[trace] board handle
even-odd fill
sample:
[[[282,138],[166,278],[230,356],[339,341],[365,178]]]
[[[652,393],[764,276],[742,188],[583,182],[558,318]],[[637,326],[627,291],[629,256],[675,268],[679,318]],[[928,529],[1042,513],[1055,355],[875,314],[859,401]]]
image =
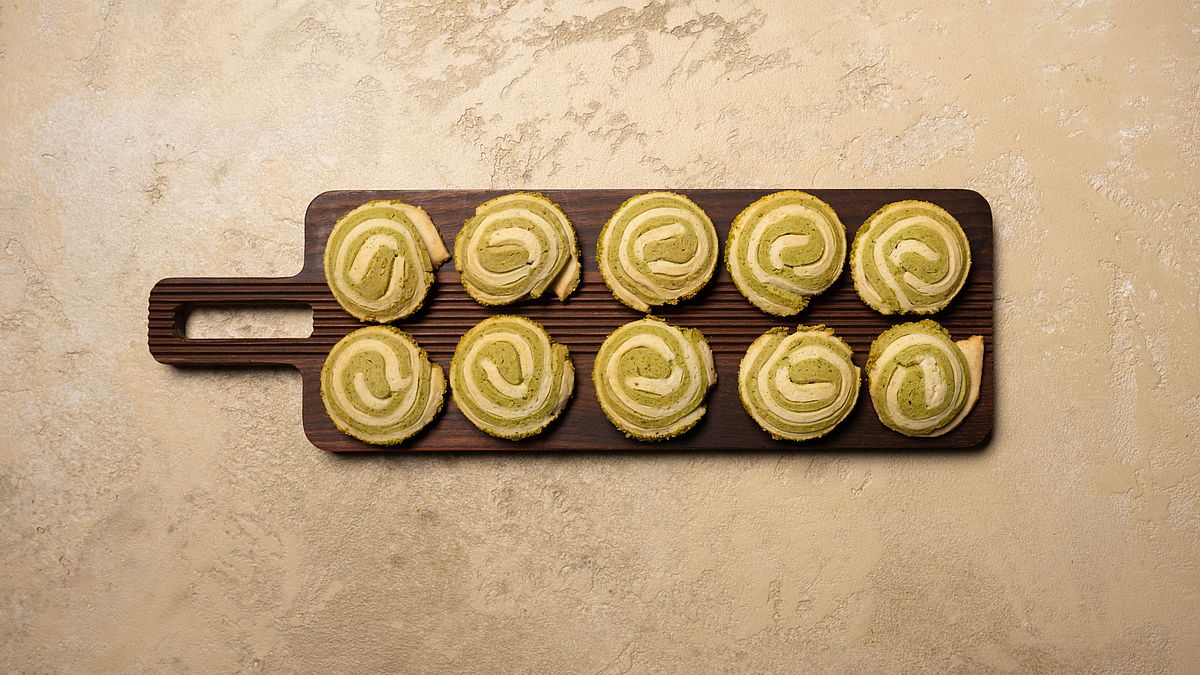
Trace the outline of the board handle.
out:
[[[284,365],[298,366],[301,362],[313,359],[325,360],[332,342],[321,337],[254,339],[187,339],[184,329],[188,314],[196,307],[205,305],[250,306],[263,304],[308,306],[314,309],[314,320],[319,305],[323,308],[334,300],[325,285],[291,278],[170,278],[159,281],[152,289],[149,296],[148,345],[152,356],[161,363],[175,365],[218,366],[222,365],[245,366]]]

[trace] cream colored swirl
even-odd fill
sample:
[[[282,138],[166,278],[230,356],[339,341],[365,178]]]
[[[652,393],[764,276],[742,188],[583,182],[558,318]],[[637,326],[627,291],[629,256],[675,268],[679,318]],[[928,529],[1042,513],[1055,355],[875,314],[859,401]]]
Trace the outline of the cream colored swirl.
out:
[[[363,321],[387,322],[406,317],[419,309],[433,281],[433,271],[450,257],[440,235],[427,214],[421,208],[396,201],[374,201],[363,205],[342,216],[335,225],[326,243],[324,266],[327,284],[340,305],[350,314]]]
[[[557,205],[538,194],[515,193],[491,200],[477,207],[475,216],[466,223],[455,239],[455,265],[469,294],[484,305],[508,304],[527,298],[539,298],[548,288],[562,301],[578,286],[580,276],[579,251],[574,229]]]
[[[777,439],[805,440],[825,435],[849,414],[857,400],[861,375],[852,360],[852,350],[827,328],[800,326],[793,335],[781,327],[769,330],[752,343],[741,363],[739,371],[739,393],[746,409],[761,427]]]
[[[708,390],[716,383],[716,373],[710,348],[699,330],[674,327],[659,319],[649,317],[621,326],[603,342],[595,360],[593,378],[600,404],[606,415],[626,435],[642,440],[662,440],[684,432],[699,421],[706,411],[704,403]]]
[[[980,335],[958,343],[951,340],[947,331],[934,321],[901,324],[886,331],[873,342],[868,361],[869,386],[874,407],[882,422],[891,428],[909,436],[936,436],[950,431],[964,419],[977,398],[982,374],[983,344]],[[972,355],[969,359],[964,349]]]
[[[408,334],[388,326],[371,326],[354,331],[335,344],[326,360],[321,377],[321,395],[327,411],[336,426],[344,432],[367,443],[388,445],[402,442],[424,427],[441,408],[444,399],[445,379],[441,367],[430,362],[425,353]]]
[[[840,276],[846,254],[845,228],[829,205],[807,193],[796,191],[784,191],[765,196],[744,210],[732,223],[726,247],[727,265],[738,288],[754,305],[769,313],[782,316],[793,315],[804,309],[811,297],[824,291]]]
[[[850,258],[855,288],[865,303],[883,314],[906,313],[928,314],[944,308],[965,284],[971,262],[969,241],[958,222],[945,210],[933,204],[916,201],[903,201],[885,206],[867,219],[856,235]]]
[[[563,411],[574,389],[574,370],[567,347],[554,342],[541,326],[525,318],[512,316],[496,316],[485,320],[466,333],[457,346],[451,368],[451,384],[454,401],[461,411],[480,429],[492,435],[515,440],[538,434]]]
[[[597,245],[597,258],[603,278],[615,297],[632,308],[645,312],[652,306],[675,303],[694,295],[711,279],[719,252],[719,245],[714,226],[706,214],[686,197],[668,192],[653,192],[633,197],[622,204],[602,229]]]

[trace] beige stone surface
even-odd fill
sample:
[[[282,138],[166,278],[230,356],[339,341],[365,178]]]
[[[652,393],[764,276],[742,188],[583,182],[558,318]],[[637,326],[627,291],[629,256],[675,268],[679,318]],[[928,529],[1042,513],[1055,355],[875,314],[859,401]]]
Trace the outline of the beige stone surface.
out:
[[[1063,0],[738,1],[380,0],[339,5],[302,0],[268,3],[15,0],[0,9],[0,672],[19,673],[559,672],[564,673],[1194,673],[1200,658],[1200,461],[1200,318],[1196,280],[1200,265],[1200,9],[1195,2]],[[300,376],[288,370],[180,370],[154,363],[146,348],[146,297],[153,282],[170,275],[293,275],[300,267],[303,210],[314,195],[331,188],[544,187],[974,187],[995,208],[997,416],[992,444],[977,453],[891,453],[335,456],[311,447],[300,428]],[[246,334],[244,319],[217,316],[207,328]]]

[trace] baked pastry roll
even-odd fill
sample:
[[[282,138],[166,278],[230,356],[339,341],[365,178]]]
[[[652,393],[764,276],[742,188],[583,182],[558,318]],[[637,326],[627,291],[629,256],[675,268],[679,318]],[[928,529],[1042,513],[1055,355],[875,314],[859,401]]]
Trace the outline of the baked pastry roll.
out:
[[[539,298],[548,290],[560,300],[565,300],[578,285],[580,278],[580,253],[574,228],[557,205],[538,194],[516,193],[490,200],[477,207],[475,216],[468,220],[455,239],[455,266],[468,293],[483,305],[505,305],[529,298]]]
[[[407,317],[420,308],[434,280],[433,272],[450,257],[438,231],[424,210],[401,202],[384,200],[366,203],[342,216],[335,225],[327,241],[324,256],[324,269],[328,286],[340,305],[349,313],[362,321],[384,323]]]
[[[726,264],[737,287],[754,305],[766,312],[780,316],[794,316],[805,308],[812,297],[828,289],[840,275],[844,265],[847,246],[845,228],[831,207],[816,197],[800,191],[782,191],[763,197],[742,211],[733,222],[726,244]]]
[[[753,342],[742,360],[739,372],[739,393],[744,406],[754,420],[774,438],[801,441],[819,437],[829,432],[849,414],[856,404],[860,387],[861,371],[852,361],[853,350],[830,329],[820,326],[799,326],[793,334],[783,327],[772,328]]]
[[[496,437],[517,440],[540,433],[563,411],[574,390],[574,369],[566,346],[554,342],[540,325],[528,319],[514,316],[495,316],[484,320],[466,333],[457,345],[451,367],[451,385],[453,400],[466,417],[481,430]]]
[[[950,302],[964,285],[971,265],[971,254],[968,239],[958,222],[945,210],[933,204],[919,201],[902,201],[885,206],[867,218],[855,237],[850,256],[851,271],[857,293],[866,304],[883,314],[929,314],[939,311]]]
[[[717,376],[710,347],[698,329],[675,327],[658,318],[648,317],[620,327],[605,339],[595,359],[593,378],[599,401],[605,414],[615,426],[628,436],[640,440],[662,440],[684,433],[702,418],[706,410],[705,399]]]
[[[339,429],[351,436],[370,444],[391,445],[404,441],[428,424],[443,406],[446,381],[441,367],[431,362],[424,351],[409,334],[389,326],[368,326],[348,334],[331,349],[321,373],[321,396],[328,414]]]
[[[952,340],[947,330],[935,321],[924,320],[895,326],[882,333],[872,344],[867,363],[869,389],[873,405],[881,421],[887,426],[908,436],[939,436],[956,428],[970,412],[978,398],[983,368],[984,344],[981,335],[957,342]]]
[[[668,192],[653,192],[633,197],[621,205],[602,229],[597,244],[597,259],[604,281],[618,300],[639,311],[648,312],[651,307],[676,303],[695,295],[712,277],[719,254],[719,244],[714,226],[704,211],[686,197]]]

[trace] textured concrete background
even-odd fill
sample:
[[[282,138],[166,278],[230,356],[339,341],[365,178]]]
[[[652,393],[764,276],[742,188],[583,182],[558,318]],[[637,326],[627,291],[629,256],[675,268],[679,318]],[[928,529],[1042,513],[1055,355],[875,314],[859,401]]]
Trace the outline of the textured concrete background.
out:
[[[1200,461],[1200,316],[1196,308],[1200,242],[1200,7],[1190,1],[958,1],[796,3],[791,0],[622,2],[372,0],[334,9],[309,0],[268,3],[7,0],[0,10],[0,672],[13,673],[562,672],[1193,673],[1200,658]],[[153,282],[170,275],[291,275],[300,269],[303,209],[318,192],[334,188],[663,187],[974,187],[996,211],[998,417],[991,446],[975,453],[793,453],[756,455],[332,456],[310,446],[301,431],[299,375],[286,370],[183,371],[154,363],[146,348],[146,297]]]

